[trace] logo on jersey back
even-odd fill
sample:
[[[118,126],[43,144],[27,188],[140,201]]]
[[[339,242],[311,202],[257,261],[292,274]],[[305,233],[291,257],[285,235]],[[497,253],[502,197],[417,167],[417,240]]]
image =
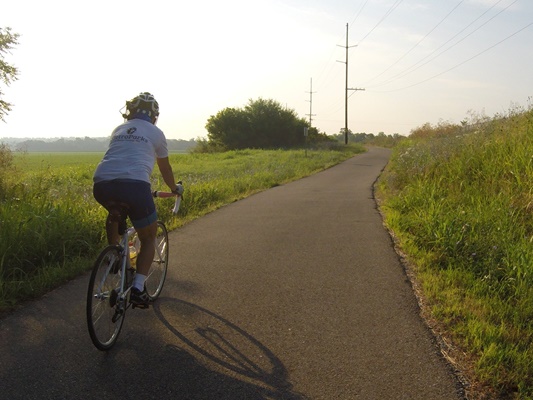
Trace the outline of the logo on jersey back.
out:
[[[137,130],[136,127],[132,127],[128,129],[127,132],[127,133],[131,135],[132,134]]]

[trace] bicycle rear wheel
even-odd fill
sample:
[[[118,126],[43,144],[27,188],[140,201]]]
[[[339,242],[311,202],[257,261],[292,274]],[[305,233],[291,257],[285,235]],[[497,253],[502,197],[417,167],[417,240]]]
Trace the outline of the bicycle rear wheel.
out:
[[[93,343],[97,348],[104,351],[110,349],[115,343],[118,337],[122,327],[127,307],[126,300],[120,298],[121,283],[122,279],[120,266],[122,259],[119,246],[107,246],[100,254],[95,262],[88,286],[86,312],[87,321],[89,333]]]
[[[168,265],[169,248],[168,241],[168,233],[165,225],[160,221],[158,221],[155,255],[151,266],[150,271],[145,283],[146,291],[151,301],[155,301],[159,296],[162,290],[166,277]]]

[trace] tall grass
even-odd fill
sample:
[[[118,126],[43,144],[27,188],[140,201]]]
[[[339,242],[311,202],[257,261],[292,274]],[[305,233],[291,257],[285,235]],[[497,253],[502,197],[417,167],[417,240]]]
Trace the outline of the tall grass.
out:
[[[529,111],[514,112],[455,127],[448,125],[415,131],[409,140],[401,142],[394,152],[391,162],[379,183],[379,194],[387,224],[397,237],[400,246],[412,265],[436,325],[449,334],[458,351],[454,352],[472,383],[486,388],[496,398],[533,399],[533,113]]]
[[[92,174],[102,154],[68,155],[33,154],[17,155],[13,160],[11,155],[5,148],[0,157],[6,164],[0,174],[0,311],[8,309],[23,300],[37,296],[90,268],[95,256],[104,244],[105,236],[104,228],[105,210],[92,198]],[[365,150],[358,146],[348,146],[334,150],[308,151],[307,156],[302,151],[272,151],[246,150],[215,154],[170,155],[170,160],[177,179],[183,180],[186,190],[178,218],[171,216],[172,199],[157,200],[158,214],[171,229],[228,203],[265,189],[288,182],[327,168]],[[156,168],[152,180],[153,190],[167,190]]]

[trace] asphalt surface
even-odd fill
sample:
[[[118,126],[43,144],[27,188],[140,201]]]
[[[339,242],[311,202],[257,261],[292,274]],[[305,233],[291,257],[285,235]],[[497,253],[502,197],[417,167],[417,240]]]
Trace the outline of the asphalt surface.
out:
[[[0,320],[0,399],[192,399],[196,400],[325,399],[462,399],[461,386],[441,355],[434,339],[421,318],[415,296],[379,214],[373,196],[372,185],[388,161],[389,150],[372,149],[337,166],[307,178],[268,190],[222,208],[171,233],[170,271],[161,298],[148,310],[129,310],[116,347],[106,353],[94,348],[86,331],[85,302],[88,274],[79,278]]]

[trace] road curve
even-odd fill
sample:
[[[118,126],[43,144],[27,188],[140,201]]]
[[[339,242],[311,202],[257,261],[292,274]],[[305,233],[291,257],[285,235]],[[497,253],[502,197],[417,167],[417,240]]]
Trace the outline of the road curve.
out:
[[[268,190],[222,208],[171,233],[171,266],[162,296],[150,310],[129,310],[118,344],[106,354],[92,347],[85,325],[85,298],[88,275],[83,276],[0,320],[0,399],[91,399],[96,398],[129,399],[251,400],[410,399],[462,399],[461,386],[440,354],[434,339],[421,318],[414,294],[387,232],[384,228],[373,197],[372,185],[387,162],[391,151],[374,148],[339,165],[304,179]]]

